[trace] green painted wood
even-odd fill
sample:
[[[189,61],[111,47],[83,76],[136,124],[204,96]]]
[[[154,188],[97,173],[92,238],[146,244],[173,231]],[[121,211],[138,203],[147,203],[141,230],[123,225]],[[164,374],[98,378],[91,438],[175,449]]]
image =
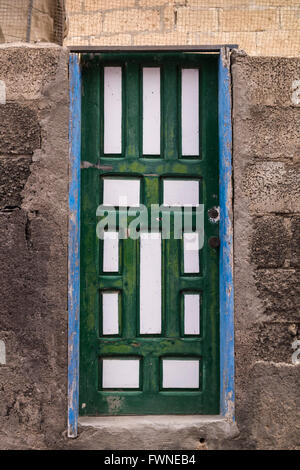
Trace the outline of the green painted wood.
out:
[[[163,132],[164,154],[165,161],[172,160],[178,161],[178,153],[179,149],[178,142],[179,121],[178,104],[179,99],[178,94],[178,74],[179,70],[176,62],[168,62],[163,65],[162,82],[162,100],[163,106],[162,110],[163,120]]]
[[[83,102],[82,129],[82,161],[89,164],[82,164],[81,217],[81,296],[80,415],[181,414],[215,414],[219,412],[219,335],[218,273],[219,253],[208,245],[209,236],[218,236],[219,226],[208,219],[207,209],[218,205],[218,143],[217,92],[218,56],[182,53],[157,53],[153,54],[133,53],[105,53],[97,56],[84,55],[82,60]],[[102,203],[102,177],[114,175],[141,178],[141,202],[147,206],[162,203],[162,177],[200,178],[200,202],[205,203],[205,242],[200,254],[200,274],[183,274],[183,240],[162,240],[162,335],[139,335],[139,240],[126,239],[120,241],[120,273],[102,273],[102,242],[96,237],[96,227],[99,219],[96,215],[97,206]],[[123,74],[123,150],[120,156],[103,156],[103,68],[106,64],[122,66]],[[200,156],[191,158],[181,157],[180,106],[180,72],[182,67],[200,67]],[[142,157],[142,66],[161,66],[162,119],[161,156]],[[103,390],[101,378],[102,360],[106,357],[140,358],[140,390]],[[162,361],[163,357],[200,359],[200,388],[195,390],[162,390]],[[120,335],[101,337],[101,295],[103,291],[118,291],[120,298]],[[183,336],[183,296],[185,292],[201,293],[201,334],[197,336]],[[117,219],[123,213],[119,210]]]
[[[181,240],[174,239],[174,231],[171,230],[170,239],[164,240],[163,249],[163,259],[164,279],[164,283],[163,287],[164,291],[164,306],[165,328],[165,338],[176,338],[180,337],[180,315],[178,315],[178,311],[180,290],[180,264],[181,252],[180,248]]]
[[[140,150],[140,121],[139,117],[140,113],[140,96],[139,92],[140,80],[140,71],[139,64],[128,61],[125,64],[125,78],[123,86],[123,100],[125,103],[125,145],[126,147],[125,156],[128,160],[132,159],[136,160],[139,156]]]

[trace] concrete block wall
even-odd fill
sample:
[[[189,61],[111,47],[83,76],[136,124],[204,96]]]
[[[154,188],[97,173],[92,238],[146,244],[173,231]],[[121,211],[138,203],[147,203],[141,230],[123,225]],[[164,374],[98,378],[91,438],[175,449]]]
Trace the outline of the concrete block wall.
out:
[[[147,45],[176,45],[237,44],[250,55],[299,56],[300,52],[300,0],[135,0],[66,0],[70,26],[69,33],[65,45],[97,45],[101,46],[122,45],[130,46]]]
[[[0,70],[1,90],[0,119],[0,237],[0,340],[6,356],[0,363],[0,449],[48,448],[57,447],[57,441],[62,439],[66,426],[67,385],[67,275],[68,185],[68,52],[57,46],[26,46],[20,45],[0,45]]]
[[[297,83],[300,92],[300,59],[256,58],[233,52],[232,57],[233,99],[234,227],[235,338],[236,358],[236,403],[237,421],[241,435],[238,439],[242,447],[264,449],[294,449],[300,447],[300,430],[297,412],[299,404],[300,367],[292,362],[293,342],[300,339],[300,266],[299,261],[300,233],[299,229],[300,209],[300,103],[295,92]]]

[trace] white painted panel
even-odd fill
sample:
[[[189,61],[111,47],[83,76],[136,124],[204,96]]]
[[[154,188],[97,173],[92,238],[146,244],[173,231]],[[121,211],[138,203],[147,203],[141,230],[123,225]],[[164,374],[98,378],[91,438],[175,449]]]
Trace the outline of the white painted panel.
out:
[[[182,69],[182,155],[189,156],[199,156],[199,69]]]
[[[163,204],[166,206],[173,206],[190,207],[199,205],[199,180],[170,180],[166,179],[164,182],[164,189]]]
[[[0,340],[0,365],[6,365],[6,348],[5,344],[3,340]]]
[[[143,68],[143,155],[159,155],[160,153],[161,114],[160,107],[160,68],[146,67],[148,68]]]
[[[0,105],[2,105],[6,104],[6,85],[4,81],[0,80]]]
[[[199,360],[163,360],[163,388],[199,388]]]
[[[200,294],[185,294],[184,297],[184,334],[189,335],[200,335]]]
[[[121,67],[104,67],[104,154],[120,154],[122,151],[122,71]]]
[[[139,206],[140,202],[140,180],[136,179],[128,179],[128,180],[119,178],[115,179],[109,178],[104,178],[103,200],[103,204],[109,206],[115,206],[113,207],[122,206],[135,207]]]
[[[139,388],[139,359],[103,359],[102,378],[102,388]]]
[[[114,232],[110,231],[111,232],[104,232],[103,247],[103,272],[118,272],[119,268],[119,243],[118,232]]]
[[[119,304],[118,300],[120,295],[116,292],[113,293],[111,292],[109,293],[102,293],[102,316],[103,320],[102,331],[103,335],[113,335],[119,333],[119,322],[118,317],[119,311]]]
[[[140,334],[161,334],[161,268],[161,233],[141,233],[140,244]]]
[[[199,273],[199,235],[196,231],[192,233],[183,233],[184,253],[184,273]]]

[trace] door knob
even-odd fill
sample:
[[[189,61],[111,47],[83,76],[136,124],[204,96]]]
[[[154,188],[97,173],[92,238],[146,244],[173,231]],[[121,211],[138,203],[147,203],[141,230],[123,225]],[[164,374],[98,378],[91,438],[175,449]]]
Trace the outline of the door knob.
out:
[[[208,210],[208,215],[211,222],[218,222],[219,220],[220,213],[219,211],[219,207],[213,207]]]

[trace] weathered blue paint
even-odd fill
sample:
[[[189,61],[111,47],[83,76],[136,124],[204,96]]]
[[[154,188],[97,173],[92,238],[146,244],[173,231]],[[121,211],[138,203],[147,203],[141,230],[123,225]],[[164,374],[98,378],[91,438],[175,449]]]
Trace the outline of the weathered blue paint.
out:
[[[232,132],[231,109],[231,92],[230,59],[229,50],[225,48],[220,50],[219,69],[219,149],[220,200],[220,237],[221,241],[220,250],[220,366],[221,384],[220,408],[221,414],[234,420],[234,404],[235,400],[234,389],[234,296],[233,273],[233,223],[232,200]]]
[[[69,90],[70,102],[69,135],[69,159],[70,171],[69,194],[69,230],[68,263],[68,437],[77,437],[78,408],[79,404],[79,332],[80,298],[80,164],[81,142],[81,76],[79,58],[78,54],[70,54],[69,64],[70,84],[70,92]]]

